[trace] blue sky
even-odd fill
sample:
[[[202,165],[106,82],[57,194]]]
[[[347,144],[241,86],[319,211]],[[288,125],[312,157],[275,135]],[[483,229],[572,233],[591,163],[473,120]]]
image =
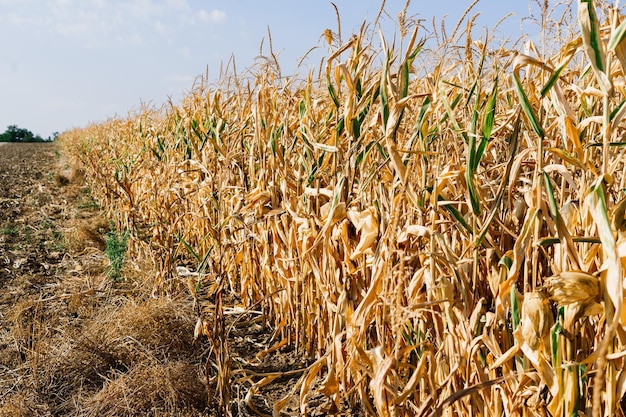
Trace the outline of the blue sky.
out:
[[[326,28],[336,31],[335,11],[330,1],[256,0],[0,0],[0,133],[9,125],[16,124],[44,137],[115,116],[124,116],[145,102],[159,106],[171,98],[176,104],[197,78],[208,70],[209,80],[217,79],[221,65],[234,55],[239,72],[253,64],[263,37],[267,48],[267,26],[271,29],[274,52],[278,52],[283,74],[293,74],[297,60],[310,48],[319,45],[319,51],[326,51],[321,35]],[[501,29],[515,37],[532,29],[529,24],[520,29],[520,19],[529,15],[529,3],[525,0],[481,0],[473,11],[481,13],[477,29],[492,25],[509,12],[515,13]],[[413,0],[407,14],[429,21],[434,17],[438,20],[446,15],[450,31],[469,4],[470,0]],[[341,14],[342,35],[345,40],[367,18],[371,23],[380,8],[381,1],[357,0],[334,0]],[[385,7],[388,14],[382,21],[383,30],[391,30],[395,17],[404,7],[404,1],[388,0]]]

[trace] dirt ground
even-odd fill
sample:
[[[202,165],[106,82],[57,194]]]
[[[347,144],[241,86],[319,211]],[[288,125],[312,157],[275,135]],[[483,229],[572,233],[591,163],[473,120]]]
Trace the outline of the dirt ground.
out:
[[[155,297],[139,262],[128,259],[121,282],[113,281],[107,273],[109,262],[105,252],[108,223],[78,172],[67,166],[55,143],[7,144],[0,147],[0,416],[220,416],[216,355],[219,349],[204,338],[193,339],[197,315],[192,299],[182,294]],[[250,313],[236,313],[226,317],[228,359],[230,363],[230,398],[221,410],[229,408],[232,415],[270,415],[276,402],[292,393],[280,415],[300,415],[298,381],[314,360],[286,345],[277,349],[272,329],[264,326],[262,316]],[[335,409],[321,395],[309,394],[307,402],[307,415],[359,415],[352,411]]]

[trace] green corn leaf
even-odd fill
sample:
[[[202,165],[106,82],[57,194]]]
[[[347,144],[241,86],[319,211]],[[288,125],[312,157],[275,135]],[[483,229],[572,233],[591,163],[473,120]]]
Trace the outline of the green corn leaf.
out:
[[[418,116],[418,120],[416,124],[418,126],[422,126],[424,119],[424,117],[430,106],[431,102],[431,101],[430,97],[426,97],[420,109]]]
[[[509,152],[509,157],[504,174],[503,174],[501,183],[495,199],[491,206],[491,213],[484,222],[482,226],[482,231],[476,240],[476,246],[481,245],[484,238],[488,232],[491,223],[499,211],[498,208],[506,191],[513,163],[517,154],[519,130],[520,130],[520,116],[518,112],[514,126],[513,132],[511,134],[508,141],[510,145]],[[488,142],[483,138],[481,144]]]
[[[358,153],[356,158],[355,161],[355,166],[359,166],[364,158],[368,155],[372,147],[375,143],[374,142],[370,142],[370,143],[366,145],[364,150]]]
[[[458,104],[461,98],[462,98],[462,94],[460,93],[459,93],[452,102],[449,106],[452,110],[454,110]],[[446,112],[440,121],[440,123],[444,123],[448,118],[450,113]],[[444,100],[447,100],[447,98],[444,98]]]
[[[478,80],[475,80],[470,89],[468,95],[467,99],[465,103],[465,107],[468,107],[470,104],[472,98],[473,98],[478,85]]]
[[[481,160],[491,135],[495,121],[495,111],[497,99],[497,92],[498,80],[496,76],[495,83],[485,108],[482,130],[482,136],[478,147],[475,149],[473,159],[473,170],[476,171]]]
[[[301,100],[299,106],[299,113],[300,119],[303,119],[306,114],[307,110],[306,104],[304,100]]]
[[[572,401],[573,402],[571,410],[571,416],[576,417],[579,415],[580,402],[582,389],[581,384],[580,378],[579,365],[573,363],[568,370],[570,371],[574,380],[573,384],[573,389],[574,393]]]
[[[498,78],[496,77],[493,88],[486,106],[485,111],[482,130],[482,134],[484,139],[489,140],[495,123],[495,112],[497,100],[498,82]]]
[[[610,116],[610,120],[613,121],[615,117],[620,111],[624,106],[624,105],[626,102],[626,100],[623,100],[611,111]]]
[[[449,118],[452,125],[452,128],[457,134],[463,132],[455,117],[453,112],[454,106],[460,98],[460,94],[456,97],[452,105],[449,102],[445,93],[440,86],[440,98],[446,112],[445,118]]]
[[[514,260],[510,257],[506,255],[503,255],[501,259],[499,260],[498,265],[503,266],[507,268],[507,270],[511,268],[513,261]]]
[[[605,177],[603,176],[597,179],[586,199],[598,231],[598,235],[602,243],[602,249],[604,261],[604,267],[607,271],[605,280],[605,293],[604,295],[607,307],[607,324],[615,318],[619,318],[622,310],[622,289],[623,273],[615,239],[609,217],[606,200]],[[613,309],[608,308],[612,304]]]
[[[363,93],[361,80],[360,78],[356,80],[355,85],[355,89],[357,97],[360,101],[361,97],[362,99]]]
[[[489,141],[484,137],[482,137],[476,149],[475,156],[476,165],[475,169],[477,169],[477,167],[486,149],[487,145]]]
[[[188,251],[196,260],[198,264],[200,264],[202,260],[199,255],[183,237],[177,234],[175,234],[175,236],[185,247]]]
[[[402,78],[401,89],[401,98],[404,98],[408,96],[409,87],[409,83],[410,69],[411,63],[408,61],[404,61],[402,67],[401,80]]]
[[[378,149],[380,153],[383,158],[383,159],[387,159],[389,156],[382,145],[381,146],[380,142],[376,142],[377,149]]]
[[[466,106],[469,106],[469,104],[477,90],[478,86],[478,82],[480,81],[483,71],[485,59],[485,55],[484,51],[483,51],[479,65],[476,77],[476,79],[472,85],[469,91],[466,103]]]
[[[584,237],[576,236],[571,238],[574,243],[590,243],[597,244],[601,243],[600,239],[595,237]],[[561,243],[561,239],[557,237],[547,237],[539,240],[538,243],[539,246],[546,246],[555,245]]]
[[[529,101],[528,98],[521,85],[521,81],[516,73],[514,73],[514,82],[517,94],[521,102],[522,108],[533,129],[537,135],[541,138],[545,137],[544,131],[539,122],[538,118]]]
[[[604,71],[604,56],[601,49],[601,42],[597,18],[595,13],[593,0],[579,0],[579,5],[578,16],[582,31],[583,44],[586,46],[585,50],[593,66],[600,71]]]
[[[559,337],[563,331],[560,320],[557,319],[555,323],[551,329],[551,348],[552,364],[559,364],[559,352],[560,354],[559,345]],[[564,307],[560,307],[558,315],[562,317],[564,313]]]
[[[608,145],[611,146],[618,147],[622,147],[626,146],[626,142],[609,142]],[[587,147],[599,147],[603,146],[603,143],[599,142],[595,142],[587,145]]]
[[[555,221],[558,221],[559,213],[556,201],[554,194],[554,189],[552,185],[551,181],[547,173],[543,172],[544,183],[545,185],[548,198],[550,214]]]
[[[612,33],[609,41],[608,48],[610,50],[614,50],[626,37],[626,20],[624,20]]]
[[[336,93],[336,92],[332,84],[330,77],[327,77],[327,85],[330,96],[336,108],[339,108],[340,106]]]
[[[337,134],[339,137],[343,133],[345,126],[345,118],[343,117],[341,117],[338,122],[336,128]]]
[[[475,215],[480,215],[480,205],[478,193],[475,187],[475,182],[474,178],[478,163],[476,160],[476,134],[479,112],[479,102],[480,92],[476,98],[474,108],[472,115],[472,120],[470,130],[468,137],[468,154],[466,158],[466,164],[465,177],[470,199],[470,203],[472,210]]]
[[[458,221],[461,226],[471,234],[475,233],[474,232],[470,225],[467,222],[460,211],[453,206],[448,204],[442,206]],[[438,197],[438,201],[444,201],[443,197],[440,194]]]
[[[475,187],[475,181],[474,183],[473,173],[466,169],[465,173],[465,177],[470,199],[470,203],[472,210],[475,215],[480,215],[481,211],[480,207],[480,203],[478,193]]]
[[[517,291],[515,286],[513,285],[510,290],[511,313],[511,315],[513,330],[517,329],[520,323],[520,310],[517,298]]]
[[[599,27],[599,23],[596,16],[594,0],[579,0],[578,5],[578,19],[581,31],[584,51],[590,61],[597,80],[604,92],[608,94],[612,93],[613,87],[612,83],[605,73],[605,57]]]
[[[554,71],[546,84],[542,89],[540,94],[542,98],[546,96],[551,89],[556,83],[559,78],[561,73],[565,67],[569,64],[569,59],[558,68]]]
[[[275,131],[274,129],[270,135],[268,146],[271,148],[273,154],[275,155],[276,153],[277,147],[277,143],[279,138],[282,134],[283,133],[284,125],[281,123]],[[303,133],[302,132],[302,137],[305,142],[310,146],[310,144],[306,138],[305,134]]]
[[[150,148],[150,149],[152,153],[157,159],[159,161],[163,160],[162,159],[161,153],[156,150],[155,148],[151,147]]]
[[[382,74],[380,82],[380,92],[381,108],[383,120],[383,126],[387,126],[388,118],[389,120],[389,100],[387,92],[387,77],[389,61],[387,61]]]
[[[362,120],[359,118],[353,118],[352,121],[351,126],[352,124],[352,130],[351,135],[352,133],[353,138],[357,139],[360,137],[361,133],[361,124]]]

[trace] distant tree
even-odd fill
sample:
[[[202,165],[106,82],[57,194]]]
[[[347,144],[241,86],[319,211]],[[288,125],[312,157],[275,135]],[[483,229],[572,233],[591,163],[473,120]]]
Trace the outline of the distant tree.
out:
[[[27,129],[21,128],[15,125],[9,125],[4,133],[0,134],[0,142],[40,142],[45,141],[39,135],[35,135]]]

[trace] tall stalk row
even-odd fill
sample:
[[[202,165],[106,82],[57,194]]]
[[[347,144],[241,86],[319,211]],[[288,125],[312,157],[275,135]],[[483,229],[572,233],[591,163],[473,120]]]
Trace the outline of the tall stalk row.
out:
[[[244,75],[227,74],[214,86],[202,77],[179,105],[142,109],[133,115],[65,133],[60,140],[86,170],[94,192],[120,230],[129,230],[133,255],[150,262],[149,283],[157,294],[183,291],[190,297],[217,300],[233,295],[244,307],[260,306],[276,335],[276,345],[290,344],[314,360],[298,383],[302,412],[306,411],[308,394],[316,389],[340,406],[345,401],[376,415],[532,415],[536,413],[614,415],[626,388],[622,351],[626,342],[623,279],[626,260],[624,146],[626,20],[616,10],[582,0],[577,5],[579,35],[545,57],[529,40],[523,52],[497,44],[488,33],[472,39],[472,16],[467,19],[466,32],[443,39],[422,41],[421,28],[400,18],[401,40],[383,39],[366,25],[343,44],[327,32],[329,52],[316,76],[283,78],[271,60],[261,62]],[[219,325],[198,316],[201,331],[223,347],[220,371],[229,372],[227,345]],[[199,272],[191,278],[176,273],[181,265]]]

